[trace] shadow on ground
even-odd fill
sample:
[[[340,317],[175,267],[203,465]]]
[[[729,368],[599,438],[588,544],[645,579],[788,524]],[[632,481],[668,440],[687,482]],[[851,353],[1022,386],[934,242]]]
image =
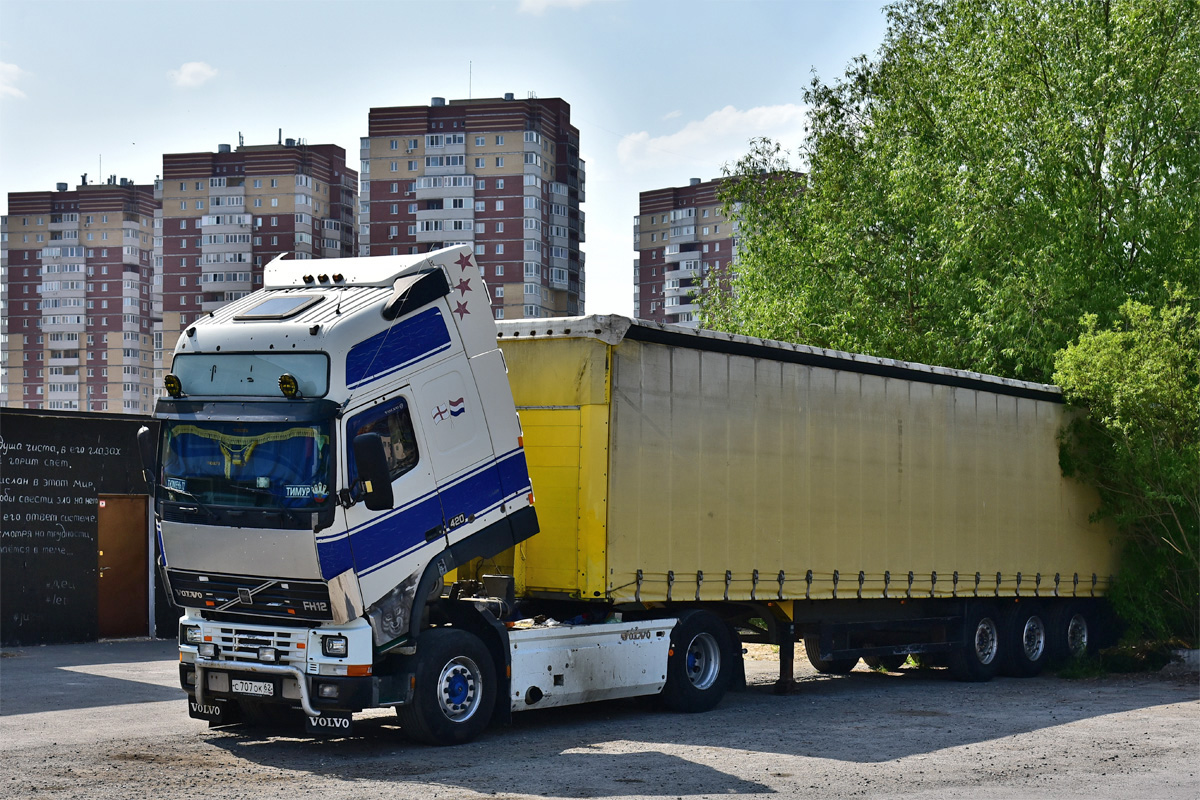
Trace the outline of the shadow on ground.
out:
[[[287,771],[301,771],[345,781],[396,782],[457,787],[488,793],[533,793],[567,797],[640,795],[747,794],[770,792],[769,786],[734,776],[703,764],[702,748],[807,757],[861,764],[885,762],[957,746],[974,744],[1114,713],[1196,699],[1188,687],[1151,678],[1139,680],[1066,681],[1050,676],[1024,680],[998,679],[988,684],[963,684],[949,680],[943,671],[911,671],[895,674],[863,672],[805,680],[792,695],[776,696],[769,685],[751,686],[747,691],[730,694],[714,712],[682,716],[657,710],[648,700],[617,701],[517,714],[511,727],[494,726],[476,742],[452,748],[433,748],[407,743],[394,717],[377,715],[356,722],[355,736],[336,740],[308,740],[291,731],[267,733],[237,727],[210,731],[208,743],[239,758]],[[537,774],[536,788],[510,777],[513,763],[527,763],[530,775]]]

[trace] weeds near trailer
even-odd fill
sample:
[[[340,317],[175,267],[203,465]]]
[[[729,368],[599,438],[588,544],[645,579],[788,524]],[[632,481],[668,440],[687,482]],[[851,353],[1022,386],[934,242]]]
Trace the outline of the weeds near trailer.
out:
[[[1175,652],[1188,647],[1187,643],[1179,639],[1139,640],[1126,641],[1113,647],[1103,649],[1096,653],[1073,659],[1057,670],[1056,675],[1060,678],[1071,680],[1096,678],[1115,673],[1131,673],[1158,672],[1175,660]]]
[[[1105,676],[1109,672],[1102,663],[1099,654],[1074,658],[1056,671],[1057,677],[1069,680],[1090,679]]]

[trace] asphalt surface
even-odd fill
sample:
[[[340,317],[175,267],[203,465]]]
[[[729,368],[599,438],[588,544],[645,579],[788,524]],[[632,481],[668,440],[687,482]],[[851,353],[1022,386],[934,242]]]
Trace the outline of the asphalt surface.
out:
[[[177,682],[176,649],[171,641],[124,641],[0,650],[0,798],[277,798],[283,795],[331,798],[565,798],[822,797],[989,798],[1044,797],[1193,799],[1200,796],[1200,692],[1195,672],[1069,681],[1051,676],[977,684],[954,683],[940,670],[879,674],[861,667],[844,678],[816,675],[799,655],[796,692],[780,697],[771,690],[777,666],[768,659],[747,661],[748,690],[731,694],[708,714],[682,715],[660,711],[644,698],[519,714],[510,727],[493,727],[474,743],[454,748],[428,748],[405,741],[392,714],[377,710],[357,719],[354,737],[311,741],[296,730],[211,729],[188,716]]]

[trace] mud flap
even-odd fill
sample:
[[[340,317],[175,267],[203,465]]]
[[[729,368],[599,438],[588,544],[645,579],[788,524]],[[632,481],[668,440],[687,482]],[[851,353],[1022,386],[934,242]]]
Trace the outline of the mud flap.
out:
[[[318,736],[343,736],[352,734],[353,730],[352,716],[351,712],[322,711],[320,717],[310,717],[305,714],[305,730],[307,734]]]
[[[198,703],[193,695],[188,697],[188,711],[191,718],[209,721],[209,727],[215,727],[237,723],[241,721],[240,710],[233,704],[223,699],[207,699],[202,703]]]

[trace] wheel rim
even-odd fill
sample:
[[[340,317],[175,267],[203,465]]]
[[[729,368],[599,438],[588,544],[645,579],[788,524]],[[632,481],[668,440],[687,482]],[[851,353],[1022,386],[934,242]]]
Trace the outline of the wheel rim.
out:
[[[453,722],[464,722],[476,713],[480,705],[481,697],[478,677],[480,673],[477,665],[473,660],[465,656],[458,656],[451,660],[442,668],[438,683],[438,698],[442,713]]]
[[[1037,616],[1032,616],[1026,619],[1023,631],[1022,642],[1025,658],[1030,662],[1036,662],[1041,658],[1045,650],[1046,640],[1045,626],[1041,618]]]
[[[974,650],[977,661],[981,664],[986,665],[991,664],[995,658],[998,650],[998,636],[995,622],[990,618],[985,617],[978,622],[975,633],[974,642]]]
[[[702,690],[707,690],[715,684],[720,668],[720,653],[718,645],[714,637],[709,633],[704,632],[696,635],[689,644],[685,656],[685,668],[689,682],[696,688]]]
[[[1073,657],[1081,657],[1086,653],[1088,644],[1088,627],[1086,618],[1079,614],[1073,614],[1067,624],[1067,646],[1069,654]]]

